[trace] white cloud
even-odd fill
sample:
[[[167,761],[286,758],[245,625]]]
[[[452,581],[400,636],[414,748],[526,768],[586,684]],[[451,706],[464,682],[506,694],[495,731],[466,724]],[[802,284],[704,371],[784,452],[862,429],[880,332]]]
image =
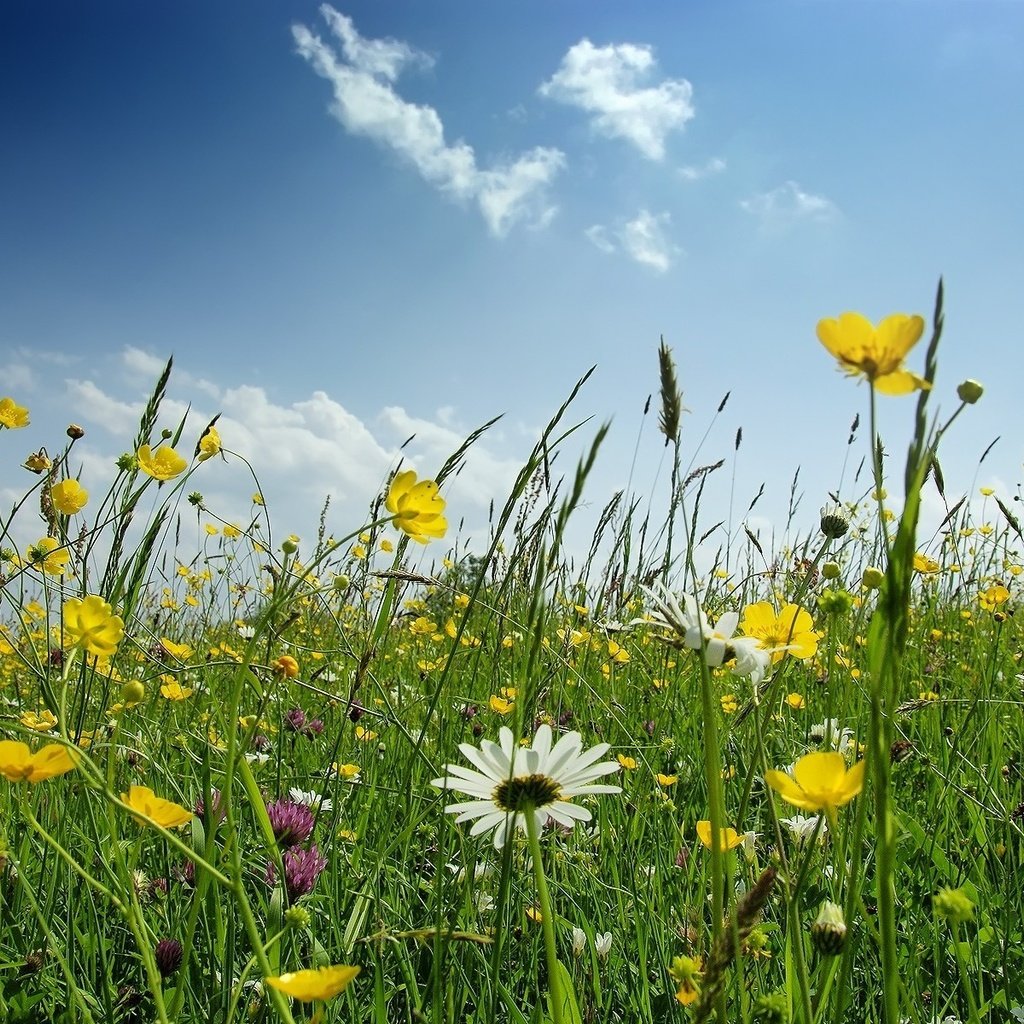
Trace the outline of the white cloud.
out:
[[[805,192],[795,181],[790,180],[772,190],[757,194],[740,202],[740,207],[759,218],[764,226],[781,226],[798,221],[824,222],[833,220],[839,213],[838,207],[826,197]]]
[[[647,209],[641,209],[635,218],[626,222],[613,232],[603,225],[593,225],[585,231],[585,237],[604,253],[614,253],[620,248],[632,259],[661,273],[670,270],[674,257],[683,251],[667,237],[665,229],[671,224],[671,217],[668,211],[653,215]]]
[[[591,124],[596,131],[609,138],[621,138],[631,143],[645,156],[653,160],[662,160],[665,152],[665,140],[669,132],[682,128],[694,115],[691,83],[684,79],[666,79],[654,86],[641,85],[655,71],[656,63],[652,48],[646,45],[619,44],[597,47],[585,38],[566,51],[558,71],[538,89],[542,96],[582,109],[591,115]]]
[[[0,378],[3,382],[2,386],[4,395],[20,390],[29,391],[35,387],[35,378],[31,367],[24,363],[8,363],[0,366]]]
[[[715,157],[709,160],[703,165],[686,165],[679,168],[679,174],[684,180],[695,181],[724,172],[727,166],[725,159]]]
[[[358,34],[351,19],[324,4],[320,10],[341,45],[341,55],[302,25],[292,26],[299,54],[333,87],[334,101],[330,111],[349,133],[369,137],[409,161],[427,181],[460,201],[475,201],[493,235],[503,237],[516,222],[547,224],[556,210],[547,197],[547,188],[565,164],[565,155],[556,148],[537,147],[515,158],[481,170],[472,147],[461,140],[449,145],[445,140],[443,122],[434,107],[406,102],[392,87],[404,65],[430,66],[431,58],[396,40],[366,40]]]

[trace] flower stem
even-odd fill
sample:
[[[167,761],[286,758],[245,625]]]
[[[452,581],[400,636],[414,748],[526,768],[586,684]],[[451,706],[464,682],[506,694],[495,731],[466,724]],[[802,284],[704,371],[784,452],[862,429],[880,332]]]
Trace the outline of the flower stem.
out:
[[[551,1017],[553,1024],[564,1024],[564,994],[562,990],[560,970],[556,949],[553,916],[550,898],[543,866],[539,835],[539,828],[533,807],[526,807],[523,812],[525,820],[538,901],[541,913],[548,973]]]

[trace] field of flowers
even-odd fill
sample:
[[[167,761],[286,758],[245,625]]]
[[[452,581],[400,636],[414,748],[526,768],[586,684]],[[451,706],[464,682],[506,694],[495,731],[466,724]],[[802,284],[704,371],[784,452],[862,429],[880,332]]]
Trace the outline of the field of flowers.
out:
[[[661,526],[636,520],[621,496],[607,505],[587,558],[571,560],[564,539],[603,433],[560,489],[546,476],[550,455],[576,428],[565,423],[571,399],[554,415],[508,496],[496,495],[490,548],[461,554],[446,519],[445,480],[458,470],[476,434],[428,480],[401,465],[349,536],[271,541],[271,518],[257,489],[249,523],[224,522],[199,491],[211,460],[242,460],[216,426],[161,421],[168,366],[103,494],[87,494],[76,474],[77,426],[49,452],[17,449],[31,412],[9,396],[0,400],[2,457],[28,471],[24,497],[2,520],[0,643],[0,1021],[321,1021],[580,1024],[647,1021],[903,1022],[1024,1020],[1021,865],[1024,800],[1020,631],[1014,618],[1024,542],[1015,514],[990,492],[980,505],[941,476],[941,443],[952,422],[982,397],[978,382],[963,381],[955,414],[942,424],[928,414],[942,324],[941,287],[920,374],[903,363],[926,329],[922,317],[894,314],[876,325],[851,312],[818,324],[818,338],[848,374],[866,379],[865,480],[828,499],[817,529],[791,550],[766,552],[755,535],[702,570],[701,488],[716,465],[687,471],[680,426],[682,403],[670,350],[661,346],[660,428],[674,458],[671,502]],[[885,480],[875,400],[904,404],[915,431],[901,479]],[[923,487],[936,488],[949,511],[938,534],[922,545],[915,531]],[[25,519],[39,521],[39,541],[19,551],[11,538]],[[191,521],[203,532],[199,549],[181,539]],[[904,495],[901,510],[886,505],[886,488]]]

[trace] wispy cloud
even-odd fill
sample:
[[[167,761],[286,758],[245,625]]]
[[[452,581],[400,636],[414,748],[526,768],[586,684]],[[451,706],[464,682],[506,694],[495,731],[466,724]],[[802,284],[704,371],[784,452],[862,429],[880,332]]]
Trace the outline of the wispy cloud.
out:
[[[626,139],[649,159],[660,160],[664,157],[666,137],[671,131],[681,129],[694,115],[691,83],[684,79],[666,79],[651,87],[642,84],[657,68],[652,47],[645,45],[619,44],[597,47],[585,38],[567,50],[558,71],[538,89],[542,96],[579,108],[590,114],[592,127],[605,137]]]
[[[426,181],[459,200],[476,202],[492,234],[501,238],[517,223],[543,224],[549,222],[556,209],[547,196],[547,188],[565,165],[565,155],[557,148],[537,147],[512,160],[481,170],[472,147],[463,141],[447,144],[441,119],[434,107],[406,102],[392,87],[402,70],[407,66],[431,67],[433,59],[398,40],[368,40],[359,35],[351,19],[325,4],[319,9],[340,46],[340,53],[301,24],[291,28],[300,55],[332,86],[335,99],[330,112],[352,134],[366,136],[397,153],[412,164]]]
[[[740,202],[739,207],[759,218],[764,227],[777,227],[800,221],[828,222],[839,216],[839,209],[832,201],[823,196],[806,192],[794,181],[790,180],[772,190],[757,194]]]
[[[668,272],[674,259],[682,250],[667,237],[666,230],[672,222],[669,212],[654,214],[642,208],[636,217],[612,229],[602,225],[593,225],[584,232],[588,240],[602,251],[611,254],[620,250],[633,260],[660,273]]]
[[[727,166],[725,159],[715,157],[709,160],[704,165],[685,165],[679,168],[679,174],[684,180],[695,181],[724,172]]]

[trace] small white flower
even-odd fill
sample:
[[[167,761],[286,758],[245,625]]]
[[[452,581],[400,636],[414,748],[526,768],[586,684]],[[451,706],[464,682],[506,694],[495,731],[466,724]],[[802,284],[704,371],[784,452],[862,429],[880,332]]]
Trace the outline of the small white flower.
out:
[[[291,798],[295,803],[304,804],[311,810],[326,813],[331,811],[333,804],[332,800],[314,791],[305,791],[297,787],[290,787],[289,794]]]
[[[526,831],[526,813],[532,813],[538,829],[550,821],[571,828],[578,822],[591,820],[591,811],[572,802],[573,797],[595,794],[620,792],[622,787],[594,783],[595,779],[619,770],[618,761],[598,761],[611,746],[604,742],[584,752],[580,734],[574,731],[566,734],[553,745],[550,725],[542,724],[529,747],[518,746],[510,729],[503,727],[499,731],[500,745],[484,739],[479,749],[468,743],[459,744],[460,751],[478,770],[451,763],[446,766],[447,775],[432,781],[432,785],[466,794],[474,799],[448,806],[445,812],[458,815],[456,822],[475,821],[469,833],[473,837],[492,831],[495,849],[502,849],[515,828]]]
[[[602,934],[595,934],[594,945],[598,956],[603,959],[607,957],[610,951],[612,944],[612,933],[609,931]]]
[[[795,815],[791,817],[779,819],[781,824],[787,827],[790,833],[799,845],[802,845],[811,839],[819,825],[820,816],[813,816]],[[821,819],[820,831],[818,831],[818,841],[823,842],[828,828],[827,823]]]
[[[252,626],[244,623],[237,626],[237,631],[240,637],[244,639],[251,639],[255,634],[255,628]]]
[[[481,892],[476,895],[476,908],[478,913],[485,913],[493,909],[495,905],[495,899],[488,893]]]
[[[848,746],[853,738],[853,732],[848,728],[840,728],[838,719],[832,718],[810,726],[809,735],[812,742],[831,749],[840,750]]]
[[[583,954],[587,944],[587,937],[585,932],[581,929],[577,927],[572,927],[572,951],[574,956],[579,957]]]

